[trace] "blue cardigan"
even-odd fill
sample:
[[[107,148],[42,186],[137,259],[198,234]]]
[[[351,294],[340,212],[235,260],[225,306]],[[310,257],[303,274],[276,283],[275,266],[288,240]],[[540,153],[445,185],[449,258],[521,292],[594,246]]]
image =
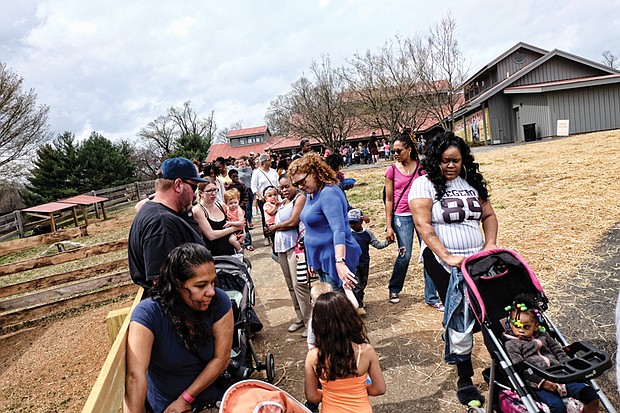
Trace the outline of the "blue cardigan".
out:
[[[343,191],[336,185],[326,185],[314,195],[307,195],[307,201],[301,213],[300,218],[306,229],[304,238],[307,264],[317,270],[321,270],[325,273],[330,275],[335,282],[340,286],[341,282],[338,276],[335,263],[334,245],[344,244],[346,248],[345,264],[354,274],[357,267],[361,253],[361,249],[351,234],[347,213],[347,203]]]

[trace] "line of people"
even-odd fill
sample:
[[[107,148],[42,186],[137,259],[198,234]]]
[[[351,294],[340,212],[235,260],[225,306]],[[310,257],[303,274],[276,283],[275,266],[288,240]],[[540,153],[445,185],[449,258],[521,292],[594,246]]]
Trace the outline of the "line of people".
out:
[[[445,305],[445,362],[457,366],[457,399],[465,405],[484,400],[472,379],[474,373],[471,358],[473,330],[463,330],[453,308],[463,290],[454,284],[454,271],[466,257],[482,250],[495,248],[498,224],[484,179],[465,141],[447,131],[428,142],[424,160],[420,163],[413,140],[406,132],[395,139],[393,149],[396,163],[386,169],[386,241],[378,241],[363,225],[362,211],[350,207],[336,170],[330,168],[320,155],[309,152],[293,161],[280,177],[271,167],[271,158],[260,156],[258,168],[252,171],[250,186],[259,203],[265,233],[270,236],[294,306],[296,319],[288,331],[303,329],[310,348],[305,364],[305,393],[312,410],[321,402],[323,412],[372,412],[368,396],[384,394],[385,384],[375,350],[371,347],[361,316],[364,312],[364,292],[370,264],[369,245],[383,249],[391,242],[398,242],[398,253],[388,287],[388,301],[398,305],[411,256],[414,230],[420,243],[420,261],[424,266],[424,302],[440,310]],[[239,252],[247,222],[239,207],[244,198],[237,188],[220,189],[217,176],[200,177],[192,162],[182,158],[171,158],[162,164],[154,198],[140,207],[130,230],[128,255],[132,280],[148,289],[151,297],[141,303],[129,327],[125,411],[144,411],[145,403],[154,411],[186,411],[197,401],[221,395],[218,378],[228,364],[233,327],[229,300],[216,287],[212,255],[229,255]],[[309,285],[314,277],[318,278],[314,295]],[[196,192],[200,202],[189,210]],[[225,202],[217,202],[221,191]]]

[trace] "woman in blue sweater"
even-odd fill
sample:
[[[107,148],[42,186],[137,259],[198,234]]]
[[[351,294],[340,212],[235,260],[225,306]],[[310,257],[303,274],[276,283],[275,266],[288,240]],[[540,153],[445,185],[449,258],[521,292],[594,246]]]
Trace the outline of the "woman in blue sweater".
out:
[[[307,195],[307,201],[301,214],[300,218],[306,229],[305,238],[306,259],[309,266],[319,273],[320,280],[331,283],[335,288],[345,287],[352,288],[356,282],[355,277],[355,270],[358,264],[361,253],[361,249],[351,234],[347,214],[347,203],[343,191],[339,188],[336,174],[323,160],[318,154],[309,153],[302,157],[292,162],[288,170],[293,186],[302,189]]]

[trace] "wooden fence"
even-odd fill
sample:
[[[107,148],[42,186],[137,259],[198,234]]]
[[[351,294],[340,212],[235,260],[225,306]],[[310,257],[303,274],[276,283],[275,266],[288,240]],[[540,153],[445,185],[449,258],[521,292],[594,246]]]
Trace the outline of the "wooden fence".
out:
[[[62,273],[8,283],[0,288],[0,328],[18,325],[83,305],[94,303],[129,294],[134,294],[139,288],[131,282],[126,257]],[[0,265],[0,280],[12,275],[19,274],[23,272],[96,256],[127,249],[127,240],[123,239],[53,254],[8,264]],[[4,247],[4,251],[14,252],[31,248],[34,242],[22,242],[21,245]],[[47,238],[41,235],[40,242]],[[98,232],[95,227],[91,232]]]
[[[82,195],[88,195],[104,197],[109,199],[105,203],[106,210],[113,210],[124,206],[129,203],[136,202],[154,192],[154,180],[140,182],[108,188],[90,192]],[[0,242],[17,237],[24,238],[26,234],[38,225],[48,225],[51,220],[38,218],[21,212],[19,209],[8,214],[0,215]],[[55,218],[57,228],[61,228],[73,225],[73,214],[71,210],[60,213],[60,217]],[[100,208],[98,204],[94,204],[86,207],[86,213],[94,215],[98,217],[100,213]]]

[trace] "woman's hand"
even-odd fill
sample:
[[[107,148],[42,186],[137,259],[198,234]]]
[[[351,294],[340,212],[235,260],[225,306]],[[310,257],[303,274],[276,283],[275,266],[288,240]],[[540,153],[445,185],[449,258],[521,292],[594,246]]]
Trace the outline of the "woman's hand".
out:
[[[180,395],[178,399],[177,399],[167,407],[164,411],[164,413],[174,413],[191,412],[192,406],[184,399],[183,399]]]
[[[357,280],[354,273],[350,271],[345,262],[341,262],[336,264],[337,273],[344,287],[352,289],[357,284]]]
[[[393,230],[390,226],[390,228],[387,228],[386,233],[386,240],[388,240],[390,242],[394,242],[395,240],[395,235]]]
[[[447,265],[455,267],[460,268],[463,261],[464,261],[465,257],[463,256],[449,254],[449,255],[444,258],[443,260]]]
[[[271,234],[275,232],[276,232],[275,224],[266,224],[266,227],[265,225],[264,230],[265,234]]]
[[[490,250],[498,248],[494,242],[490,242],[486,244],[485,243],[483,250]]]

